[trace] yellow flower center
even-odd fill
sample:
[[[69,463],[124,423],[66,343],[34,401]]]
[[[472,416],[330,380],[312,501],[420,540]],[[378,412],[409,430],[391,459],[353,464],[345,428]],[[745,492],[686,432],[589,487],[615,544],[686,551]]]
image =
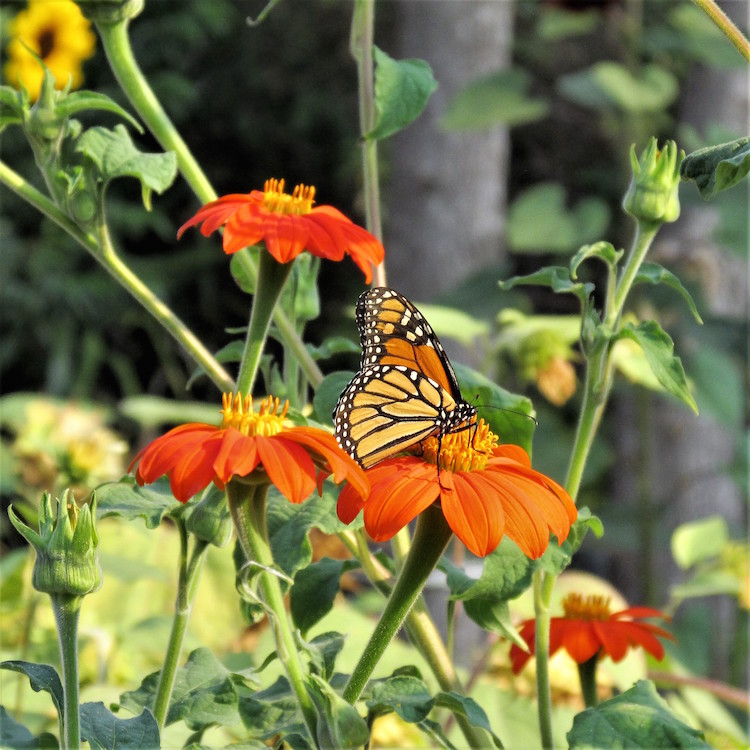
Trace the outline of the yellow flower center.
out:
[[[284,402],[279,414],[280,400],[270,395],[261,401],[258,411],[254,411],[252,396],[247,396],[243,399],[241,394],[224,393],[222,397],[223,404],[221,429],[233,427],[247,436],[262,436],[267,437],[275,435],[282,431],[284,422],[289,405],[288,400]]]
[[[610,597],[606,597],[601,595],[589,595],[584,598],[580,593],[570,593],[565,598],[562,603],[566,619],[589,621],[605,621],[609,619],[610,615]]]
[[[295,187],[291,195],[284,193],[285,180],[270,179],[265,182],[263,202],[266,209],[272,212],[287,215],[304,215],[310,213],[314,203],[315,187],[300,184]]]
[[[422,442],[422,454],[426,461],[438,465],[440,469],[453,472],[481,470],[485,468],[487,461],[492,455],[492,449],[497,446],[498,440],[497,436],[489,430],[489,426],[483,419],[463,425],[460,430],[443,435],[440,439],[431,436]],[[438,457],[438,446],[440,451]]]

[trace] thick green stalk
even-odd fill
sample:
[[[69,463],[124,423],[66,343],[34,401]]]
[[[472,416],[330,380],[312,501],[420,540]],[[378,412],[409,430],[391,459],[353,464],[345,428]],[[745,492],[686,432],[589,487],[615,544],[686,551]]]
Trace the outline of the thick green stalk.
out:
[[[65,750],[78,750],[81,744],[80,733],[79,686],[78,663],[78,623],[83,597],[66,594],[50,594],[51,600],[56,622],[61,660],[64,701],[63,708],[63,729],[61,733],[61,747]]]
[[[379,621],[352,674],[343,692],[344,699],[353,704],[360,695],[387,646],[396,634],[420,593],[429,575],[439,560],[450,538],[452,533],[439,507],[432,505],[419,516],[412,545],[399,577]]]
[[[165,726],[171,696],[192,608],[197,585],[209,545],[205,541],[197,540],[189,563],[188,562],[188,535],[183,522],[177,522],[180,535],[180,557],[177,595],[172,626],[163,665],[161,670],[153,707],[154,716],[161,732]]]
[[[295,695],[312,738],[316,738],[316,711],[305,684],[305,671],[299,656],[293,630],[285,605],[278,576],[273,573],[274,562],[267,533],[266,518],[266,505],[267,483],[247,484],[234,479],[227,486],[227,497],[238,540],[249,563],[257,565],[259,569],[260,592],[268,613],[279,659],[286,671],[290,685]]]
[[[596,673],[598,661],[598,654],[596,654],[585,662],[578,664],[578,670],[582,693],[586,707],[591,708],[595,707],[598,703],[598,699],[596,681]]]
[[[750,43],[740,30],[718,5],[714,0],[692,0],[696,5],[707,14],[713,22],[725,35],[745,59],[750,63]]]

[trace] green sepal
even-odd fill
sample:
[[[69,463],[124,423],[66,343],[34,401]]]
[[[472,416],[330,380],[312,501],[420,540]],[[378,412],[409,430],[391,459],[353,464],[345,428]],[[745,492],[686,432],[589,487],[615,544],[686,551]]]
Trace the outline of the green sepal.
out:
[[[691,180],[695,181],[701,196],[707,200],[714,197],[717,193],[732,187],[744,178],[750,170],[750,135],[733,141],[697,150],[686,156],[680,167],[680,175],[683,180],[687,181]]]

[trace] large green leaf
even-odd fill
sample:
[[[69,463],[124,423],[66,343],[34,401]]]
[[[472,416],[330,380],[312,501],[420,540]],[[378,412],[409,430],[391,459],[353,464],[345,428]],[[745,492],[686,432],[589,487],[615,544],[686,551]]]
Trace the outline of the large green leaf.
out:
[[[641,346],[654,374],[664,389],[688,405],[694,412],[698,412],[697,406],[688,386],[687,379],[680,358],[674,355],[674,345],[672,340],[656,321],[645,321],[636,326],[629,324],[624,325],[615,338],[629,338],[635,341]]]
[[[375,46],[374,57],[376,65],[375,78],[375,92],[376,120],[373,129],[364,137],[371,140],[382,140],[404,128],[416,119],[421,113],[438,85],[427,62],[416,59],[395,60]]]
[[[567,734],[570,750],[597,750],[601,748],[709,748],[701,732],[685,724],[672,713],[668,705],[658,694],[650,681],[640,680],[629,690],[592,708],[587,709],[575,716],[572,730]]]
[[[31,688],[36,692],[44,691],[49,693],[62,720],[64,712],[64,701],[63,688],[58,673],[52,666],[44,664],[37,664],[19,660],[8,660],[0,663],[0,668],[21,673],[28,677]]]
[[[744,178],[750,170],[750,135],[727,143],[702,148],[687,155],[680,166],[680,174],[683,180],[694,180],[702,197],[709,200],[717,193],[732,187]]]
[[[149,708],[144,708],[139,716],[125,719],[117,717],[101,702],[91,702],[81,705],[80,711],[82,739],[88,742],[93,750],[141,750],[145,748],[155,748],[160,746],[160,736],[158,724]]]

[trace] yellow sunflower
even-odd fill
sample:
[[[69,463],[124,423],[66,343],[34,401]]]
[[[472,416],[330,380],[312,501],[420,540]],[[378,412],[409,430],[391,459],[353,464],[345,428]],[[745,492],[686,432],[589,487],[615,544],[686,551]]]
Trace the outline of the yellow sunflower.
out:
[[[73,89],[79,87],[83,79],[81,67],[83,61],[91,57],[95,48],[96,38],[90,27],[90,23],[82,14],[78,6],[71,0],[29,0],[27,8],[19,12],[11,21],[8,29],[10,40],[7,49],[7,61],[4,68],[5,80],[12,85],[25,87],[32,101],[38,99],[43,78],[43,69],[29,52],[28,48],[40,57],[53,74],[58,88],[62,88],[71,80]]]

